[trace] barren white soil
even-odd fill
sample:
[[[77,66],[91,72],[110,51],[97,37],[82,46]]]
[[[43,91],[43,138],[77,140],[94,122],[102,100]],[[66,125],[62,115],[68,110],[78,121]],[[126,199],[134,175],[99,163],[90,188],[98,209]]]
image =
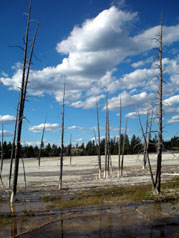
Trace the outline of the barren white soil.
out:
[[[103,176],[103,172],[101,180],[98,177],[98,160],[97,156],[90,156],[72,157],[72,164],[70,165],[70,157],[64,157],[63,178],[63,189],[69,189],[75,191],[79,190],[92,188],[97,187],[106,187],[114,185],[122,186],[136,184],[147,183],[151,183],[150,173],[148,167],[144,171],[143,166],[143,155],[126,155],[124,158],[124,168],[123,177],[118,177],[118,156],[112,156],[112,165],[113,169],[110,173],[110,175],[106,180]],[[54,189],[58,187],[60,166],[59,165],[59,158],[55,157],[48,158],[41,158],[41,165],[39,169],[37,159],[24,159],[25,168],[26,176],[27,189],[42,189],[50,185]],[[179,154],[163,154],[162,165],[162,181],[169,180],[175,176],[179,176]],[[3,171],[2,176],[3,182],[5,187],[8,188],[8,176],[9,172],[10,160],[4,160]],[[22,162],[20,159],[18,182],[18,187],[24,187],[24,176]],[[156,154],[151,154],[150,157],[151,162],[153,171],[155,174],[156,162]],[[104,156],[102,156],[102,171],[104,171]],[[0,187],[2,187],[1,183]]]

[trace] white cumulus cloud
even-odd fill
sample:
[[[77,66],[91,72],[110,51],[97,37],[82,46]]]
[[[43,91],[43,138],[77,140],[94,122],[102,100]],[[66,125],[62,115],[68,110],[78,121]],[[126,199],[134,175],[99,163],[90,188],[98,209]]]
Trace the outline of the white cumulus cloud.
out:
[[[45,125],[45,131],[54,132],[55,132],[60,129],[60,125],[56,123],[53,124],[47,123]],[[40,124],[40,125],[30,127],[29,130],[35,133],[42,132],[44,127],[44,124]]]
[[[4,130],[3,131],[3,136],[6,137],[10,137],[14,135],[14,133],[10,131]],[[2,136],[2,129],[0,132],[0,136]]]
[[[155,69],[138,69],[133,72],[124,75],[119,79],[114,76],[115,71],[121,62],[125,62],[126,58],[132,56],[147,52],[157,46],[157,41],[151,39],[156,37],[160,31],[160,26],[154,26],[139,33],[134,34],[128,26],[137,22],[138,13],[121,10],[114,6],[104,10],[95,17],[87,20],[80,26],[75,26],[67,38],[56,44],[56,50],[64,56],[62,62],[55,66],[50,66],[40,70],[31,70],[28,88],[28,93],[34,95],[40,95],[49,94],[55,97],[56,101],[62,102],[64,78],[66,81],[66,102],[75,107],[91,108],[95,106],[92,96],[97,95],[102,95],[108,86],[109,92],[114,93],[119,90],[130,89],[145,86],[148,79],[153,77],[156,73]],[[16,91],[20,87],[22,71],[19,62],[14,69],[14,73],[12,76],[0,77],[0,82],[11,89]],[[169,45],[179,40],[179,25],[173,26],[163,26],[163,36],[164,44]],[[171,75],[171,81],[174,85],[178,85],[178,71],[178,64],[175,59],[169,62],[166,68],[167,73]],[[143,64],[142,60],[132,64],[133,68]],[[151,83],[150,88],[156,89],[155,83]],[[170,93],[174,88],[169,84]]]
[[[168,123],[179,123],[179,115],[176,115],[174,116],[168,120]]]
[[[16,117],[11,115],[0,115],[0,124],[11,124],[15,123],[16,119]]]

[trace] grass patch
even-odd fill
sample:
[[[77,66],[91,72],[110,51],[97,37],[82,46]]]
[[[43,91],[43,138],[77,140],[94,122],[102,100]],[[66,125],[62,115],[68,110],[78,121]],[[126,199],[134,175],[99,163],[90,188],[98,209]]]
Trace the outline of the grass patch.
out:
[[[176,177],[171,180],[161,184],[161,190],[172,189],[177,189],[175,190],[179,189],[179,177]]]
[[[125,202],[149,201],[174,202],[176,203],[179,202],[179,193],[175,192],[179,190],[179,177],[172,180],[161,184],[161,189],[162,191],[160,195],[153,195],[152,185],[136,185],[123,187],[113,186],[109,188],[105,188],[93,189],[85,191],[80,192],[74,197],[64,201],[61,195],[57,196],[48,196],[44,197],[43,201],[47,201],[51,203],[47,205],[47,209],[57,208],[61,209],[66,208],[85,207],[83,206],[100,205],[110,202],[116,203]]]
[[[0,214],[0,225],[6,225],[8,224],[13,220],[11,219],[15,219],[15,216],[12,214],[9,213],[5,214]]]
[[[0,214],[0,226],[3,225],[7,225],[12,223],[16,223],[20,221],[21,223],[27,220],[27,217],[31,217],[35,216],[35,215],[34,211],[30,210],[25,210],[23,211],[19,214],[9,212],[5,214]]]
[[[30,217],[35,216],[35,214],[33,210],[24,210],[20,215],[20,217]]]

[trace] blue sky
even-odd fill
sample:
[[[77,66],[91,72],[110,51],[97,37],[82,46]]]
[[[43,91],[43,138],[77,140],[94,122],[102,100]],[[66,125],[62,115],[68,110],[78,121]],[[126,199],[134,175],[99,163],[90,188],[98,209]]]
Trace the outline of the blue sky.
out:
[[[25,118],[23,126],[22,142],[28,144],[39,144],[44,121],[47,117],[45,143],[51,143],[60,144],[60,130],[62,106],[61,107],[64,78],[66,82],[65,115],[65,144],[69,143],[71,134],[73,143],[87,143],[94,135],[93,129],[96,125],[96,112],[95,103],[97,98],[99,102],[99,112],[101,132],[101,136],[104,136],[105,116],[105,99],[107,90],[109,95],[110,122],[111,136],[117,136],[119,124],[119,102],[121,96],[123,108],[122,125],[124,129],[126,117],[128,117],[128,136],[135,134],[141,136],[138,120],[136,116],[138,111],[141,115],[142,121],[145,122],[147,109],[153,108],[156,117],[157,115],[157,108],[154,103],[157,94],[158,82],[158,60],[154,48],[159,47],[156,39],[159,34],[160,15],[163,14],[163,35],[164,51],[163,55],[164,77],[165,81],[163,98],[164,112],[163,125],[164,123],[164,138],[168,139],[179,133],[179,11],[179,0],[152,0],[148,1],[136,0],[123,0],[119,1],[101,0],[52,0],[32,0],[32,7],[31,40],[37,20],[40,25],[35,47],[35,54],[33,60],[28,88],[28,100],[25,106]],[[26,12],[28,8],[28,1],[22,0],[8,0],[0,2],[0,28],[1,32],[0,45],[1,58],[0,69],[0,96],[1,100],[0,123],[4,125],[5,136],[7,141],[12,140],[13,130],[22,71],[23,52],[18,48],[13,48],[8,46],[23,46],[23,37],[26,26]],[[154,123],[154,130],[158,126]]]

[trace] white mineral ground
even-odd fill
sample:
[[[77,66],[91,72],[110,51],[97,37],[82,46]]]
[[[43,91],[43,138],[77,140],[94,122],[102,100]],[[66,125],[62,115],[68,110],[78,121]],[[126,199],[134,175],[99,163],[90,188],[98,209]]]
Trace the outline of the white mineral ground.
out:
[[[147,184],[151,183],[150,173],[149,172],[148,166],[144,171],[143,166],[143,155],[125,155],[124,160],[124,166],[123,177],[118,178],[118,156],[111,156],[112,160],[113,171],[107,179],[103,178],[103,172],[102,174],[102,178],[98,179],[98,156],[72,156],[72,164],[70,165],[70,157],[64,157],[63,178],[63,188],[74,192],[79,190],[88,189],[96,187],[106,187],[114,185],[121,186],[136,184]],[[48,186],[54,188],[58,188],[60,166],[59,165],[59,157],[50,157],[48,158],[41,158],[41,165],[39,169],[38,164],[38,160],[33,158],[24,159],[25,169],[26,175],[27,189],[43,189]],[[179,176],[179,154],[164,153],[162,160],[162,181],[170,180],[175,176]],[[5,187],[8,188],[8,178],[9,172],[10,160],[4,160],[3,170],[2,177]],[[24,187],[24,176],[22,162],[20,159],[19,169],[18,184],[19,189]],[[150,159],[153,171],[155,173],[157,158],[156,154],[150,154]],[[102,156],[102,172],[104,169],[104,156]],[[2,187],[1,183],[0,187]]]

